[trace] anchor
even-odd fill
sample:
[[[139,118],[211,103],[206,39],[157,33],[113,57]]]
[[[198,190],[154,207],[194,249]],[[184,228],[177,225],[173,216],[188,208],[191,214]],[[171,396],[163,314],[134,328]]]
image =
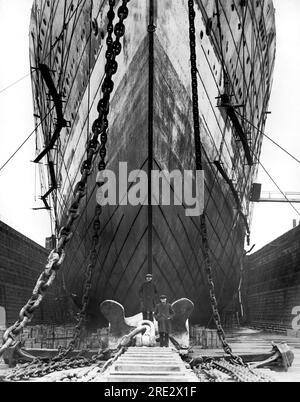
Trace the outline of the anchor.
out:
[[[291,367],[294,360],[294,354],[289,346],[285,343],[280,344],[276,344],[272,342],[272,350],[268,353],[258,353],[246,355],[243,355],[243,361],[247,364],[249,368],[253,369],[260,368],[275,368],[279,370],[283,370],[287,372],[290,367]],[[217,362],[221,360],[231,361],[231,356],[229,355],[212,356],[206,355],[204,356],[194,357],[189,363],[193,369],[194,368],[204,363],[213,361]]]
[[[3,357],[4,362],[11,368],[15,367],[17,363],[28,363],[33,362],[37,358],[28,352],[24,350],[24,342],[20,341],[13,346],[9,348],[4,352]]]
[[[110,332],[109,337],[109,346],[113,347],[119,343],[121,339],[137,328],[146,325],[147,329],[143,335],[139,334],[135,337],[136,346],[155,346],[155,330],[157,330],[157,322],[152,323],[151,321],[143,320],[142,312],[131,317],[125,317],[125,308],[119,303],[112,300],[106,300],[100,304],[100,310],[109,323]],[[193,310],[194,306],[193,302],[186,298],[182,298],[174,302],[172,305],[175,315],[171,322],[172,326],[172,330],[170,334],[170,338],[174,345],[178,349],[189,349],[189,329],[188,320]]]
[[[286,343],[278,344],[272,343],[273,349],[272,347],[271,355],[266,359],[262,361],[251,363],[248,365],[252,368],[258,368],[270,366],[275,366],[287,372],[290,367],[291,367],[294,360],[294,354],[290,348]]]

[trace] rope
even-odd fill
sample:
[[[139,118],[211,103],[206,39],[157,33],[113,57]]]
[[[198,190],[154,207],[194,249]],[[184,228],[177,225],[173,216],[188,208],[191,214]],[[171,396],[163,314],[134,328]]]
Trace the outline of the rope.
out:
[[[300,216],[300,212],[296,209],[292,202],[291,202],[283,191],[276,182],[268,171],[261,162],[254,150],[251,150],[252,153],[254,157],[257,161],[258,163],[273,183],[286,200],[297,214],[299,216]],[[269,137],[262,131],[260,130],[238,112],[236,112],[237,114],[245,120],[259,132],[277,145],[294,159],[299,163],[300,163],[300,161],[296,158],[292,156],[289,152],[285,150]]]
[[[300,216],[300,212],[299,212],[288,198],[284,192],[282,190],[277,183],[270,174],[267,170],[262,164],[259,160],[257,156],[253,153],[259,164],[270,179],[280,192],[286,200],[291,206],[295,212],[296,212],[298,216]]]
[[[12,83],[6,87],[0,90],[0,94],[1,94],[14,86],[22,81],[26,78],[32,75],[35,70],[31,72],[22,77],[16,81]]]
[[[271,138],[263,131],[261,130],[236,110],[236,114],[237,114],[244,120],[261,134],[264,136],[284,152],[298,163],[300,164],[300,160],[296,157],[293,155],[279,144]]]

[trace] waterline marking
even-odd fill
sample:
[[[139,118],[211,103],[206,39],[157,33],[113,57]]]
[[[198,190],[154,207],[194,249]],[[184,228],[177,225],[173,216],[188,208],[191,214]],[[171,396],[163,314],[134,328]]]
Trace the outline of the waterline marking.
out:
[[[152,170],[151,175],[151,184],[152,188],[151,201],[151,205],[156,206],[160,205],[165,206],[180,205],[184,205],[186,216],[199,216],[203,213],[204,207],[204,171],[200,170],[195,171],[189,170],[174,170],[170,172],[166,170]],[[119,162],[118,178],[114,171],[107,169],[98,173],[97,180],[98,187],[96,197],[97,203],[102,206],[110,205],[114,206],[118,205],[125,206],[129,205],[134,206],[142,205],[146,206],[149,205],[148,198],[148,175],[146,171],[142,170],[135,170],[128,172],[128,162]]]

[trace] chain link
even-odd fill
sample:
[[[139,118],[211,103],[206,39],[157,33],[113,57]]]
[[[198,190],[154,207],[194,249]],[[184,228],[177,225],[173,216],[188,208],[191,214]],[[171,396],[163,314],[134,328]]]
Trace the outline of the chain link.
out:
[[[222,326],[221,319],[218,308],[218,304],[215,293],[215,287],[213,278],[212,269],[209,253],[209,249],[207,229],[205,212],[200,216],[200,228],[202,239],[204,263],[207,279],[209,291],[209,295],[213,314],[213,318],[217,329],[218,336],[221,342],[224,352],[230,356],[232,364],[225,361],[220,365],[218,367],[225,371],[227,370],[237,381],[245,381],[250,379],[250,381],[266,381],[263,377],[257,374],[246,365],[241,357],[233,353],[232,349],[228,343]],[[195,19],[194,0],[188,0],[189,18],[190,59],[191,63],[192,98],[193,104],[194,133],[195,141],[195,150],[196,170],[202,170],[202,156],[200,130],[198,92],[196,42],[195,27]]]
[[[120,40],[125,34],[125,28],[124,21],[128,16],[128,10],[127,5],[130,0],[124,0],[118,10],[119,21],[114,27],[113,23],[115,16],[114,8],[115,4],[115,0],[110,0],[109,4],[107,32],[108,33],[106,41],[107,47],[106,55],[105,75],[102,87],[103,96],[98,103],[97,109],[99,114],[97,119],[93,122],[92,130],[94,135],[89,145],[96,151],[98,144],[98,138],[101,137],[101,144],[99,149],[100,161],[98,167],[99,172],[105,170],[106,166],[105,160],[107,152],[106,148],[107,140],[108,118],[110,102],[110,97],[114,87],[112,76],[115,75],[118,69],[118,64],[115,59],[121,52],[122,48]],[[92,275],[97,262],[97,247],[99,242],[101,225],[100,218],[102,211],[102,207],[98,204],[95,209],[93,224],[92,246],[89,258],[90,262],[87,268],[86,278],[82,300],[82,307],[79,316],[78,322],[75,328],[75,334],[67,349],[63,351],[58,358],[64,358],[75,349],[78,342],[83,324],[85,319],[90,297],[90,292],[92,285]],[[90,162],[88,159],[82,164],[90,169]],[[113,31],[116,38],[113,42]]]
[[[67,222],[60,230],[58,237],[56,248],[52,250],[48,258],[48,262],[44,271],[39,278],[34,289],[31,297],[25,306],[21,309],[18,320],[5,333],[3,337],[3,343],[0,349],[0,358],[6,350],[16,344],[16,339],[26,325],[32,320],[34,313],[39,307],[47,291],[54,281],[58,270],[60,269],[65,257],[65,247],[72,236],[72,228],[74,223],[79,216],[79,211],[81,200],[86,194],[87,180],[91,172],[93,161],[99,148],[100,161],[98,167],[99,171],[105,170],[106,166],[105,159],[107,151],[106,150],[109,106],[110,97],[114,87],[112,76],[117,72],[118,66],[116,58],[120,53],[122,48],[120,40],[125,34],[125,28],[124,21],[128,16],[128,10],[127,5],[130,0],[123,0],[121,5],[118,10],[119,21],[114,28],[113,23],[115,16],[114,8],[115,4],[115,0],[109,0],[108,22],[107,29],[108,34],[106,42],[107,46],[106,57],[105,76],[102,87],[103,96],[99,102],[97,109],[99,114],[92,127],[93,136],[87,145],[87,158],[83,163],[81,169],[81,179],[75,187],[73,200],[68,211]],[[69,346],[67,351],[62,351],[54,361],[60,360],[69,354],[75,347],[80,335],[81,329],[85,316],[89,300],[89,294],[92,283],[92,273],[97,261],[97,253],[96,248],[98,244],[100,236],[100,217],[102,210],[101,206],[96,205],[96,209],[93,226],[94,231],[92,249],[90,253],[90,263],[87,270],[87,278],[83,298],[83,304],[75,330],[75,335]],[[115,33],[116,38],[113,42],[113,32]],[[98,143],[99,136],[101,141],[100,148]],[[43,364],[40,361],[37,365]]]
[[[5,381],[17,381],[28,380],[31,378],[38,378],[55,372],[98,365],[103,365],[107,359],[111,358],[112,351],[107,349],[107,350],[100,352],[96,355],[91,358],[87,358],[83,356],[80,356],[81,353],[74,357],[58,361],[54,359],[45,362],[38,359],[36,361],[22,365],[18,367],[10,374],[6,377]]]
[[[188,0],[189,16],[189,32],[190,50],[191,72],[192,95],[193,111],[194,133],[195,148],[196,170],[202,170],[202,155],[201,148],[200,129],[199,106],[197,70],[196,40],[195,29],[195,17],[196,15],[194,9],[194,0]]]
[[[202,363],[194,370],[200,381],[205,382],[273,382],[274,380],[266,373],[261,370],[249,370],[249,368],[229,362],[223,359],[218,361],[213,361],[206,363]]]
[[[202,149],[200,133],[199,102],[198,92],[197,65],[196,43],[195,26],[195,19],[194,0],[188,0],[189,18],[189,29],[190,51],[191,72],[192,94],[194,128],[195,152],[196,170],[202,170]],[[213,279],[211,263],[209,255],[209,250],[206,219],[205,213],[203,213],[200,218],[200,227],[202,238],[204,262],[209,290],[210,299],[214,320],[217,330],[218,335],[222,344],[225,353],[229,354],[235,362],[242,365],[244,364],[241,358],[233,354],[231,348],[226,340],[225,333],[222,326],[217,301],[215,294],[215,288]]]
[[[56,276],[56,274],[62,264],[64,260],[65,254],[63,249],[59,254],[55,249],[50,254],[48,258],[48,262],[43,272],[40,276],[37,281],[34,289],[30,298],[23,308],[20,311],[18,320],[4,333],[3,338],[3,343],[0,349],[0,358],[6,350],[10,347],[15,346],[17,342],[17,338],[21,333],[24,327],[29,323],[30,323],[34,315],[34,313],[39,307],[44,298],[45,294],[48,289],[52,284]]]
[[[143,325],[136,328],[122,338],[114,350],[108,348],[104,351],[100,351],[95,355],[90,358],[82,357],[83,352],[81,352],[76,356],[72,358],[65,358],[61,360],[57,360],[56,358],[50,360],[46,362],[38,359],[30,363],[25,364],[18,367],[10,374],[6,377],[5,381],[17,381],[28,380],[32,378],[42,377],[55,372],[60,371],[93,366],[100,368],[99,375],[101,374],[110,366],[125,352],[135,336],[139,333],[143,333],[147,330],[147,326]]]

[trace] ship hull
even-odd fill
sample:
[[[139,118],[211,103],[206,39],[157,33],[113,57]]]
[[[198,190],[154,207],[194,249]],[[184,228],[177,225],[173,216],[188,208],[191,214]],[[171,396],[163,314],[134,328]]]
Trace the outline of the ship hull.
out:
[[[240,264],[243,252],[246,229],[245,221],[250,219],[249,197],[252,183],[256,176],[257,164],[250,166],[234,126],[225,109],[219,107],[217,98],[230,88],[234,97],[233,104],[244,103],[243,113],[253,124],[263,129],[272,80],[274,57],[274,11],[270,1],[259,6],[247,3],[234,9],[224,1],[218,1],[219,12],[216,18],[215,1],[195,2],[200,123],[205,179],[204,203],[207,220],[209,249],[217,298],[221,313],[235,312]],[[150,30],[150,2],[133,0],[129,4],[129,16],[125,23],[126,30],[112,97],[109,118],[109,133],[107,147],[107,168],[117,173],[121,162],[127,162],[128,172],[139,169],[148,173],[152,170],[173,171],[195,170],[195,157],[191,92],[187,2],[181,0],[175,1],[153,2],[155,31]],[[147,272],[152,272],[158,291],[167,295],[171,302],[186,296],[196,305],[191,320],[208,326],[212,320],[203,255],[200,218],[186,215],[186,204],[169,206],[163,205],[111,205],[103,207],[97,265],[94,272],[88,312],[88,320],[95,325],[103,322],[99,308],[102,300],[113,299],[124,305],[127,317],[139,311],[138,291]],[[52,206],[60,226],[65,223],[75,184],[80,179],[80,167],[85,157],[85,146],[91,132],[91,126],[97,115],[97,104],[101,95],[101,82],[104,75],[107,1],[74,3],[72,11],[69,1],[56,3],[37,1],[33,9],[32,22],[31,65],[36,68],[42,61],[54,70],[53,79],[60,93],[65,93],[64,117],[71,122],[71,128],[62,130],[56,149],[50,151],[45,158],[56,163],[55,174],[60,186],[52,194]],[[57,291],[70,295],[80,307],[93,233],[92,226],[98,188],[96,184],[97,157],[88,182],[86,198],[82,199],[79,219],[75,224],[72,238],[66,248],[66,257],[62,270],[58,273]],[[44,117],[52,104],[38,72],[32,81],[36,112]],[[242,121],[241,125],[247,134],[251,151],[259,161],[261,134]],[[39,129],[37,153],[41,152],[53,130],[55,113]],[[54,178],[47,172],[42,174],[46,190]],[[58,40],[62,21],[69,21],[62,38]],[[228,180],[216,168],[215,161],[221,162]],[[259,30],[260,17],[264,22],[264,36]],[[91,20],[97,21],[98,33],[91,24]],[[236,193],[240,200],[242,211],[236,204]],[[228,181],[234,184],[235,195]]]

